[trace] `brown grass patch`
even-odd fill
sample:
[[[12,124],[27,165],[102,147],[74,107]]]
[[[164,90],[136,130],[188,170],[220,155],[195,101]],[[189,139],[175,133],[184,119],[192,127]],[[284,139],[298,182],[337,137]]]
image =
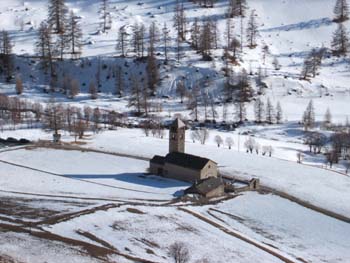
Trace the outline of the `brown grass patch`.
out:
[[[145,214],[145,213],[137,209],[133,208],[128,208],[125,210],[131,213],[140,214]]]
[[[80,141],[73,141],[69,143],[72,145],[86,145],[87,143],[88,142]]]

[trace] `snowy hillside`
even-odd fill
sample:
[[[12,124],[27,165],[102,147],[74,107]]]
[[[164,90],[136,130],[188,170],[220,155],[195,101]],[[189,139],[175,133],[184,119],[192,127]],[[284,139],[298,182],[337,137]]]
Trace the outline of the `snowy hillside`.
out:
[[[248,2],[249,10],[256,10],[260,33],[257,49],[244,48],[241,66],[256,74],[260,66],[269,76],[265,79],[269,88],[265,93],[264,98],[270,98],[274,104],[280,101],[284,110],[286,120],[300,120],[303,112],[310,99],[314,100],[317,119],[321,120],[328,106],[331,109],[335,122],[344,122],[350,111],[347,103],[350,93],[347,82],[349,76],[347,62],[341,58],[325,59],[319,74],[311,83],[299,80],[303,60],[311,49],[323,47],[329,48],[336,25],[332,22],[334,2],[329,0],[305,1],[297,1],[270,0],[264,1],[252,0]],[[95,77],[97,62],[95,56],[101,56],[102,64],[117,66],[124,64],[124,60],[117,60],[116,65],[108,57],[120,56],[116,48],[119,28],[126,26],[128,34],[131,34],[134,23],[144,23],[146,28],[154,21],[161,30],[166,22],[169,28],[171,37],[169,53],[170,58],[174,63],[160,68],[161,78],[158,94],[175,96],[176,82],[185,76],[188,88],[208,76],[214,80],[211,85],[213,92],[220,96],[224,81],[222,57],[226,26],[225,15],[227,3],[221,0],[212,8],[202,8],[186,1],[185,5],[189,31],[194,18],[215,17],[218,22],[219,48],[214,51],[215,61],[209,63],[201,61],[201,57],[185,44],[180,65],[175,63],[176,54],[175,31],[172,20],[174,15],[175,1],[127,1],[111,1],[110,6],[112,21],[111,29],[104,33],[100,29],[99,10],[100,2],[92,0],[85,1],[67,1],[67,6],[79,16],[83,32],[83,57],[93,60],[92,66],[82,69],[79,62],[68,62],[61,73],[78,79],[82,93],[78,96],[78,101],[84,100],[88,105],[97,106],[94,102],[88,100],[88,85]],[[1,28],[9,30],[14,42],[14,53],[21,55],[32,55],[36,53],[35,46],[39,24],[47,17],[47,1],[21,1],[7,1],[0,9]],[[28,60],[22,58],[17,63],[20,67],[19,73],[25,81],[24,98],[41,100],[43,96],[41,86],[47,84],[47,78],[42,76],[39,65],[28,64]],[[102,71],[101,78],[103,82],[100,107],[113,108],[119,111],[124,109],[111,96],[115,89],[114,79],[110,76],[111,69]],[[124,78],[127,83],[130,79],[130,72],[144,71],[144,65],[137,66],[132,62],[133,52],[129,49],[129,66],[122,69],[129,74]],[[265,43],[271,52],[263,62],[262,48]],[[279,61],[282,70],[275,71],[272,63],[275,56]],[[238,18],[235,22],[235,33],[240,36],[240,22]],[[158,60],[164,60],[163,48],[160,44]],[[248,118],[253,118],[253,108],[251,104],[248,108]],[[184,111],[179,104],[176,111]],[[3,91],[12,94],[11,89]],[[236,71],[242,67],[234,67]],[[234,113],[231,109],[229,116]],[[219,115],[223,111],[218,109]],[[242,23],[247,23],[247,18]]]
[[[310,263],[315,262],[339,263],[350,262],[350,87],[349,38],[350,18],[335,22],[334,5],[344,0],[248,0],[242,16],[230,4],[241,1],[216,0],[212,7],[199,5],[203,1],[149,0],[60,0],[65,17],[61,31],[49,18],[49,0],[0,0],[0,262],[131,262],[172,263],[171,247],[179,243],[191,254],[185,263],[258,262]],[[231,183],[260,179],[261,190],[238,193],[227,193],[224,197],[209,199],[183,194],[190,184],[149,173],[149,160],[155,155],[167,155],[169,146],[168,125],[175,118],[181,118],[187,126],[184,139],[186,153],[208,158],[217,163],[219,175]],[[53,134],[61,136],[59,144],[52,143]],[[103,27],[103,3],[107,3],[104,17],[107,26]],[[337,40],[342,29],[344,39]]]
[[[88,151],[83,152],[58,150],[44,148],[8,150],[0,153],[0,199],[3,205],[0,220],[1,229],[10,231],[1,231],[0,254],[25,262],[36,262],[44,260],[48,262],[60,262],[62,255],[77,262],[172,262],[167,249],[175,242],[183,242],[191,253],[190,262],[205,260],[212,262],[223,262],[228,259],[240,262],[346,262],[350,259],[348,239],[349,231],[348,223],[341,221],[275,195],[255,192],[248,192],[235,195],[203,205],[174,199],[188,184],[177,181],[144,174],[147,163],[139,160]],[[315,169],[310,169],[304,177],[318,176]],[[339,178],[329,172],[328,176],[337,181]],[[318,186],[323,191],[329,191],[326,186]],[[38,247],[45,248],[45,253],[41,252]],[[59,246],[60,256],[55,257]]]

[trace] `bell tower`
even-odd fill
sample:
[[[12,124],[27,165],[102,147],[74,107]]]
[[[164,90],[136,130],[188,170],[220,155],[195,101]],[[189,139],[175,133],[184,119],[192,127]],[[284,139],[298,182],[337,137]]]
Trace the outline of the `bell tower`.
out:
[[[184,123],[179,119],[178,118],[171,124],[169,132],[169,153],[176,152],[184,153],[185,151],[185,133],[186,127]]]

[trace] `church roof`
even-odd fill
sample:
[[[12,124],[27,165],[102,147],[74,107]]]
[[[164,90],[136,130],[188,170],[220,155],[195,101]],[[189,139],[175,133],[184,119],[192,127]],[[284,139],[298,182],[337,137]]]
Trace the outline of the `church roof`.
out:
[[[172,128],[182,128],[186,126],[179,118],[176,118],[171,125]]]
[[[165,158],[165,162],[168,163],[187,168],[197,170],[202,170],[205,166],[210,160],[209,159],[197,156],[184,153],[177,152],[174,152],[167,154]]]
[[[152,163],[158,164],[160,165],[164,165],[165,159],[165,157],[157,155],[156,155],[149,161]]]

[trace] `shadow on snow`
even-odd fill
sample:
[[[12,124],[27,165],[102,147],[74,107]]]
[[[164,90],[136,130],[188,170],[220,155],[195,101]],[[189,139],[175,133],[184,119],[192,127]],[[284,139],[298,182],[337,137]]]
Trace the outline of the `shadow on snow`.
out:
[[[153,175],[149,175],[138,173],[122,173],[120,174],[102,174],[98,175],[94,174],[82,174],[64,175],[70,178],[76,179],[93,180],[114,180],[136,185],[140,185],[149,187],[160,188],[186,187],[190,186],[188,183],[170,179],[157,176]]]

